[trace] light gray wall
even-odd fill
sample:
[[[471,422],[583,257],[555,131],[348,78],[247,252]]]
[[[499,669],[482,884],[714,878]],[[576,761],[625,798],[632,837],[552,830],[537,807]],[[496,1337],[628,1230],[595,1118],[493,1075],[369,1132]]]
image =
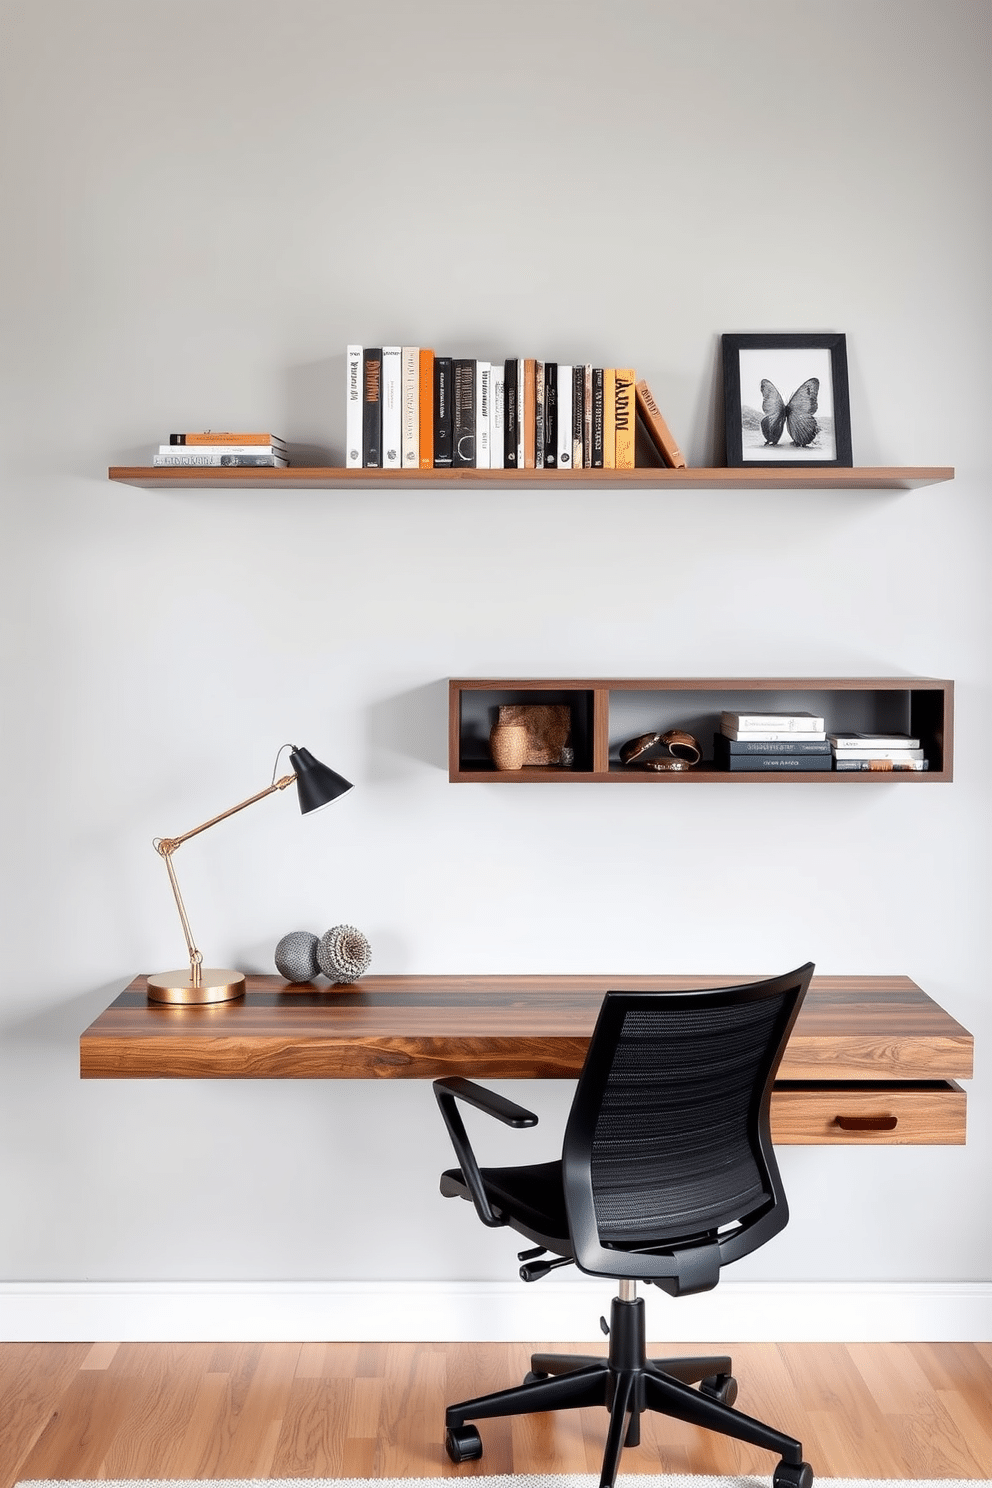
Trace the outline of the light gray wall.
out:
[[[360,4],[310,0],[2,0],[4,763],[0,1278],[14,1280],[512,1278],[511,1247],[435,1197],[446,1147],[425,1085],[80,1083],[76,1037],[135,972],[180,964],[183,942],[152,836],[176,834],[264,785],[283,740],[303,742],[357,783],[326,815],[302,824],[290,802],[268,801],[184,849],[178,869],[207,962],[267,971],[285,930],[353,922],[371,937],[376,971],[778,971],[811,956],[825,973],[909,973],[979,1037],[966,1149],[784,1150],[794,1222],[776,1244],[737,1268],[738,1278],[989,1280],[988,900],[989,560],[989,5],[977,2],[667,0]],[[107,464],[143,462],[172,429],[272,426],[313,461],[342,462],[345,343],[422,343],[453,354],[524,355],[634,366],[651,384],[692,464],[716,458],[718,337],[721,331],[837,328],[848,333],[855,463],[954,463],[955,483],[908,493],[316,492],[145,492],[107,483]],[[959,700],[955,783],[924,788],[497,789],[446,783],[446,676],[900,674],[954,676]],[[549,1084],[525,1090],[549,1121],[513,1151],[549,1151],[568,1091]]]

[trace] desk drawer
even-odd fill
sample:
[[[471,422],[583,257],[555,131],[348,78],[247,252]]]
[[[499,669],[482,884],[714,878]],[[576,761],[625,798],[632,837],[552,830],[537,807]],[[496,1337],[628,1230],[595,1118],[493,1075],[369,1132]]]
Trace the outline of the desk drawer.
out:
[[[820,1083],[783,1081],[775,1084],[771,1109],[772,1141],[782,1144],[881,1145],[909,1144],[932,1145],[963,1145],[966,1139],[966,1092],[954,1081]]]

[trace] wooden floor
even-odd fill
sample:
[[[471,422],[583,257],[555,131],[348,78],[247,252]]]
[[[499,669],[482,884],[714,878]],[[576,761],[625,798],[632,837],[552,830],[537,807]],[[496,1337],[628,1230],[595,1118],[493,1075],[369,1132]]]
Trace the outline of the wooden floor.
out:
[[[8,1344],[0,1345],[0,1488],[10,1488],[21,1478],[441,1477],[520,1472],[599,1472],[606,1412],[593,1410],[479,1423],[486,1453],[480,1462],[454,1468],[442,1451],[444,1404],[517,1382],[528,1367],[528,1346],[512,1344]],[[992,1478],[992,1345],[947,1343],[878,1345],[754,1344],[730,1348],[740,1388],[738,1407],[799,1437],[818,1477]],[[771,1473],[774,1456],[653,1415],[642,1421],[642,1446],[625,1451],[621,1473]]]

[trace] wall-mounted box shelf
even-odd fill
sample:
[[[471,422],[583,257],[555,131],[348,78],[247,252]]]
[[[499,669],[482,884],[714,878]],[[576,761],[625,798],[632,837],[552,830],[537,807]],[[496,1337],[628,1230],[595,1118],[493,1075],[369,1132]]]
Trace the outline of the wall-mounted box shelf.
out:
[[[553,486],[579,488],[685,490],[907,489],[953,480],[954,467],[765,468],[694,467],[680,470],[650,466],[628,470],[515,470],[437,469],[392,471],[327,467],[245,468],[112,466],[108,472],[109,480],[148,489],[347,489],[353,487],[441,488],[450,485],[476,489]]]
[[[897,782],[919,784],[951,781],[953,758],[953,682],[944,679],[909,677],[855,678],[810,678],[572,679],[454,679],[449,681],[449,780],[458,783],[661,783],[679,785],[698,783],[768,784],[795,783],[857,785]],[[824,715],[827,731],[911,734],[920,738],[930,768],[919,772],[834,771],[730,772],[713,763],[713,736],[719,729],[721,710],[776,712],[801,711]],[[501,704],[566,704],[571,708],[574,765],[496,770],[490,753],[489,734]],[[701,763],[685,772],[659,773],[620,763],[619,747],[631,737],[679,728],[697,737],[704,754]]]

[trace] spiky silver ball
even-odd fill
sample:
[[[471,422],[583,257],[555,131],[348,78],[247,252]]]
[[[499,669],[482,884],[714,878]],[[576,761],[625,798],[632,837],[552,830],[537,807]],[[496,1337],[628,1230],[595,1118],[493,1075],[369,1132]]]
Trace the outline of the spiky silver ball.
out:
[[[320,941],[316,953],[319,969],[334,983],[352,983],[358,980],[371,963],[371,948],[367,939],[356,927],[348,925],[338,925],[327,931]]]
[[[320,970],[317,953],[320,941],[314,933],[303,931],[294,931],[283,936],[275,949],[274,958],[276,967],[281,976],[293,983],[305,983],[314,980]]]

